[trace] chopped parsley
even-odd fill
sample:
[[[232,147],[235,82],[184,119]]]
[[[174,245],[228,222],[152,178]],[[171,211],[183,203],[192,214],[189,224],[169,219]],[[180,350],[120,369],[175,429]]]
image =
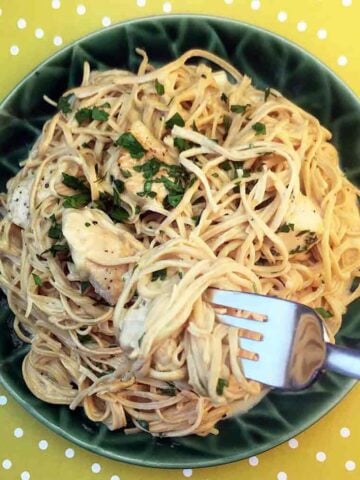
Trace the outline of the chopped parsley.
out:
[[[52,224],[48,232],[48,235],[50,238],[58,240],[62,238],[62,229],[61,224],[58,223],[57,224],[55,215],[53,213],[50,218]]]
[[[165,91],[163,83],[162,85],[156,78],[155,83],[155,88],[158,95],[160,96],[164,95]]]
[[[185,139],[179,137],[175,137],[174,140],[174,145],[179,151],[180,152],[184,151],[190,148],[190,143]]]
[[[113,182],[118,193],[120,194],[124,192],[125,186],[124,182],[121,180],[117,179],[113,181]]]
[[[62,183],[68,187],[74,189],[72,190],[89,191],[89,187],[85,185],[84,181],[76,177],[63,172],[62,175],[63,176]]]
[[[199,132],[199,131],[196,125],[195,121],[193,121],[192,126],[193,127],[191,127],[193,131],[198,132]]]
[[[179,113],[175,113],[172,117],[165,122],[165,126],[167,129],[171,129],[176,125],[182,127],[184,127],[185,123],[183,119]]]
[[[322,307],[316,307],[318,308],[314,308],[314,309],[318,314],[324,318],[324,319],[333,317],[333,313],[327,310]]]
[[[66,196],[62,206],[65,208],[73,208],[78,209],[84,207],[90,202],[91,198],[89,193],[87,192],[83,192],[70,196]]]
[[[219,378],[217,384],[216,391],[218,395],[223,395],[224,388],[228,386],[228,380],[227,380],[223,378]]]
[[[81,294],[85,294],[84,293],[90,286],[91,285],[89,281],[82,281],[80,284],[80,290]]]
[[[36,286],[42,286],[42,279],[36,274],[32,273],[33,279]]]
[[[144,178],[149,180],[150,179],[158,173],[160,169],[163,165],[160,161],[153,157],[143,164],[134,166],[134,170],[137,172],[141,172],[143,174]]]
[[[166,279],[167,273],[167,269],[165,268],[163,269],[152,272],[151,279],[151,281],[161,280],[162,281]]]
[[[126,132],[119,136],[115,143],[118,146],[120,146],[129,151],[131,157],[136,159],[140,159],[141,158],[145,155],[146,151],[134,136],[131,132]]]
[[[71,108],[70,101],[69,101],[72,96],[71,94],[67,96],[62,96],[58,101],[57,106],[58,110],[64,113],[65,114],[70,113],[72,109]]]
[[[200,221],[201,215],[197,215],[190,218],[193,220],[193,221],[196,227],[198,225]]]
[[[278,228],[277,232],[289,233],[290,231],[294,231],[294,224],[292,223],[284,223]]]
[[[138,205],[136,205],[135,210],[135,214],[139,214],[141,211],[141,207]]]
[[[227,160],[219,164],[219,168],[220,168],[225,171],[229,171],[232,170],[232,162],[229,160]]]
[[[132,175],[130,171],[129,170],[125,170],[120,168],[120,172],[122,176],[126,179],[131,177]]]
[[[231,105],[230,109],[232,113],[237,113],[241,114],[245,112],[250,105],[249,104],[245,105],[241,105],[233,104],[235,105]]]
[[[175,384],[171,381],[167,381],[166,384],[169,386],[166,388],[161,388],[161,393],[164,395],[172,396],[176,396],[178,390]]]
[[[95,207],[105,212],[113,221],[121,223],[129,219],[129,213],[121,205],[119,194],[115,187],[113,190],[113,196],[106,192],[100,192],[99,199],[95,203]]]
[[[92,108],[82,108],[77,111],[75,115],[75,118],[80,125],[84,123],[89,122],[93,120],[100,121],[105,121],[108,119],[109,115],[106,111],[98,107],[94,107]]]
[[[252,128],[255,132],[255,135],[265,135],[266,133],[266,128],[265,124],[264,124],[260,122],[256,122],[253,126],[252,124]]]
[[[56,243],[49,248],[42,253],[43,254],[50,252],[51,253],[53,257],[55,257],[57,253],[61,253],[62,252],[67,253],[69,252],[69,248],[67,244],[68,243],[62,244],[58,244]]]
[[[92,110],[92,119],[98,121],[107,121],[109,117],[109,113],[97,107],[94,107]]]

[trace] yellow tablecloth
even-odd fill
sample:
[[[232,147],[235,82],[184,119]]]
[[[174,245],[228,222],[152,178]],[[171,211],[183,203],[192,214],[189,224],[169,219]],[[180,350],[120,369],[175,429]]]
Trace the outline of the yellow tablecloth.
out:
[[[17,82],[42,60],[63,46],[87,33],[125,19],[163,13],[204,13],[230,17],[261,26],[278,33],[297,43],[318,57],[340,76],[355,92],[360,93],[360,46],[357,33],[360,16],[360,0],[166,0],[0,0],[0,99],[10,91]],[[169,471],[135,467],[109,460],[88,452],[59,437],[41,425],[14,402],[0,386],[0,480],[73,480],[142,480],[182,479],[190,477],[196,480],[234,479],[283,480],[336,480],[360,478],[360,413],[358,407],[360,400],[360,386],[358,386],[336,407],[317,424],[288,442],[257,457],[225,466],[198,470],[183,470]]]

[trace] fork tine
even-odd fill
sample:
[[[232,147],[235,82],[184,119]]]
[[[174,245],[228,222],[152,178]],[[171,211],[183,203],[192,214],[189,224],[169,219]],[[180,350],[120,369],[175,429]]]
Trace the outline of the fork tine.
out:
[[[269,315],[276,306],[277,299],[267,296],[243,292],[219,290],[210,287],[207,291],[210,301],[215,304],[227,307],[239,309],[261,314]],[[262,297],[266,298],[266,302],[260,302],[261,298]]]
[[[256,333],[264,334],[267,328],[267,323],[269,322],[264,322],[245,318],[241,317],[236,317],[231,315],[225,314],[217,314],[218,319],[223,323],[233,327],[245,329]]]

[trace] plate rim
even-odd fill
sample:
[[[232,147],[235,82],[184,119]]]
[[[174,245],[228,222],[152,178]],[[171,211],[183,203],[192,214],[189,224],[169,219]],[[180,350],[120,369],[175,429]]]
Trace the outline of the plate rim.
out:
[[[263,448],[259,447],[247,451],[246,455],[240,454],[229,455],[224,459],[217,458],[204,460],[200,459],[185,461],[181,461],[181,466],[177,460],[159,464],[154,460],[149,459],[144,461],[133,457],[109,450],[97,445],[84,441],[48,419],[36,410],[34,406],[23,399],[4,377],[0,368],[0,383],[11,396],[33,417],[43,425],[62,437],[91,452],[113,460],[144,467],[171,469],[192,468],[203,468],[224,465],[245,459],[255,454],[260,454],[281,445],[293,436],[303,432],[323,419],[325,415],[334,409],[353,388],[357,384],[356,380],[349,380],[348,384],[340,390],[330,405],[325,403],[317,412],[315,422],[312,417],[298,428],[293,430],[291,434],[287,433],[269,442]],[[164,21],[179,18],[199,20],[218,21],[236,26],[242,26],[255,32],[265,33],[276,40],[286,44],[303,56],[307,57],[319,67],[327,72],[341,89],[345,90],[355,104],[360,107],[360,99],[351,87],[342,79],[332,69],[316,56],[303,47],[283,36],[268,29],[251,23],[225,16],[201,14],[193,14],[179,13],[181,14],[152,15],[133,18],[117,22],[106,28],[100,28],[79,37],[64,47],[48,56],[29,71],[0,101],[0,111],[4,109],[19,90],[42,67],[53,61],[78,44],[88,39],[100,36],[106,31],[110,31],[127,25],[147,23],[153,21]]]

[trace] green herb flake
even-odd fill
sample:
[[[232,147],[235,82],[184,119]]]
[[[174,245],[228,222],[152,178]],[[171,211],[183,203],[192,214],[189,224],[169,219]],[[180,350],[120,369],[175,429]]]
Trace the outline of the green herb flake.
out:
[[[155,88],[158,95],[160,96],[164,95],[165,91],[163,83],[162,85],[156,78],[155,83]]]
[[[115,143],[118,146],[122,147],[127,150],[129,151],[131,157],[136,159],[140,159],[141,158],[145,155],[146,151],[145,150],[142,146],[137,140],[132,133],[128,132],[126,132],[119,136]]]
[[[67,253],[69,252],[69,248],[67,244],[58,244],[56,243],[53,245],[48,249],[43,252],[42,255],[49,252],[50,253],[51,253],[53,257],[55,257],[57,253]]]
[[[195,121],[193,121],[192,126],[193,127],[191,127],[193,131],[198,132],[199,132],[199,131],[196,125]]]
[[[48,232],[48,235],[50,238],[58,240],[62,238],[63,234],[62,233],[62,229],[61,224],[57,223],[56,220],[55,215],[53,215],[49,218],[52,222],[52,224]]]
[[[90,227],[91,225],[91,223],[89,222],[85,222],[85,227]]]
[[[219,164],[219,168],[220,168],[225,171],[229,171],[232,170],[232,162],[229,160],[227,160]]]
[[[191,218],[193,221],[196,227],[198,225],[200,221],[201,215],[195,215],[197,216],[192,216]]]
[[[129,214],[127,210],[120,206],[114,206],[110,212],[109,211],[109,216],[116,222],[121,223],[128,220],[129,218]]]
[[[284,223],[286,224],[282,224],[278,229],[277,232],[289,233],[290,231],[294,231],[294,224],[292,223]]]
[[[64,113],[65,114],[70,113],[72,109],[71,108],[70,101],[69,101],[72,96],[71,94],[69,95],[60,97],[59,102],[58,100],[57,106],[58,110]]]
[[[90,108],[82,108],[77,111],[75,115],[75,118],[79,124],[80,125],[81,125],[87,122],[90,122],[92,118],[92,109]]]
[[[84,294],[85,292],[90,286],[91,285],[89,281],[83,281],[81,282],[80,283],[80,290],[81,294]]]
[[[125,185],[123,181],[118,179],[117,179],[113,182],[115,186],[115,187],[119,194],[123,193],[125,188]]]
[[[223,395],[224,388],[227,387],[228,387],[228,380],[227,380],[223,378],[219,378],[217,384],[216,391],[219,396]]]
[[[232,104],[230,108],[231,112],[241,114],[245,112],[250,105],[240,105],[234,104],[233,106]]]
[[[33,279],[36,286],[42,286],[42,279],[36,274],[32,273]]]
[[[167,269],[165,268],[163,269],[152,272],[151,279],[151,281],[161,280],[162,281],[166,279],[167,273]]]
[[[68,187],[74,190],[79,190],[83,192],[87,192],[89,191],[89,187],[85,185],[84,181],[76,177],[63,172],[62,175],[63,176],[62,183]]]
[[[172,117],[165,122],[165,126],[167,129],[171,129],[176,125],[182,127],[184,127],[185,123],[183,119],[180,115],[179,113],[175,113]]]
[[[135,214],[139,214],[141,211],[141,207],[138,205],[136,205],[135,210]]]
[[[132,175],[130,171],[128,170],[120,169],[120,172],[122,176],[126,179],[131,177]]]
[[[182,152],[190,148],[190,146],[189,142],[185,139],[179,137],[175,137],[174,140],[174,146],[180,151],[178,152]]]
[[[107,121],[109,117],[109,113],[97,107],[94,107],[92,110],[91,115],[93,120],[99,121],[104,122],[102,121]]]
[[[265,124],[264,124],[260,122],[256,122],[253,126],[252,124],[252,128],[255,132],[255,135],[265,135],[266,133],[266,128]]]
[[[62,206],[65,208],[73,208],[77,209],[85,207],[89,202],[90,202],[91,198],[88,192],[83,192],[70,196],[66,196]]]
[[[318,308],[314,308],[314,309],[319,315],[325,319],[333,317],[333,313],[321,307],[316,307]]]
[[[78,335],[78,339],[80,343],[84,345],[85,344],[92,342],[93,342],[93,339],[91,335]]]

